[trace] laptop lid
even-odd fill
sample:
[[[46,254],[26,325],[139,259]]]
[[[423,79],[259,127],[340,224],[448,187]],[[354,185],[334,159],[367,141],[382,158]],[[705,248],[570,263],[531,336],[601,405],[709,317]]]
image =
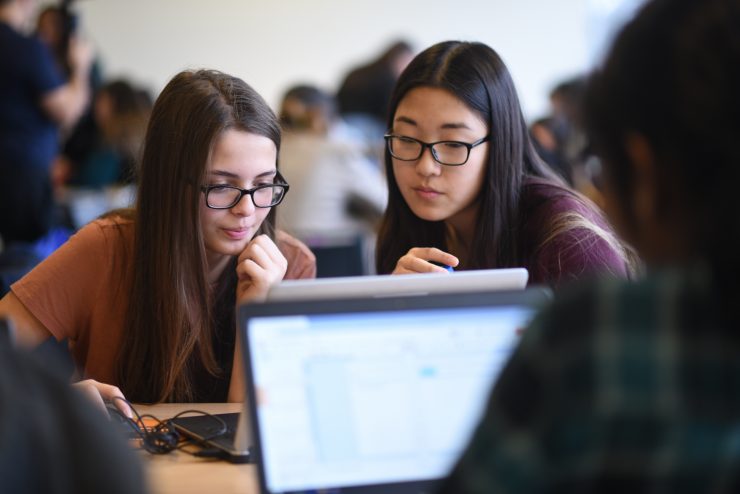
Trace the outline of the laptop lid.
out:
[[[518,335],[549,296],[542,288],[519,291],[431,295],[424,297],[374,298],[303,302],[282,302],[242,306],[239,311],[248,387],[248,399],[261,488],[264,494],[316,491],[364,493],[369,492],[413,493],[426,492],[447,474],[462,451],[482,413],[492,384],[518,342]]]
[[[475,270],[454,272],[411,274],[401,276],[387,275],[361,276],[296,280],[286,280],[271,287],[267,297],[267,301],[331,299],[365,297],[389,297],[413,295],[424,295],[436,293],[448,293],[524,289],[528,279],[528,271],[524,268]]]
[[[190,415],[184,415],[170,420],[173,426],[182,434],[204,447],[213,449],[218,452],[212,456],[234,463],[246,463],[254,461],[251,452],[252,439],[249,435],[251,430],[248,420],[248,412],[245,406],[241,413],[226,413],[210,415],[195,412]]]

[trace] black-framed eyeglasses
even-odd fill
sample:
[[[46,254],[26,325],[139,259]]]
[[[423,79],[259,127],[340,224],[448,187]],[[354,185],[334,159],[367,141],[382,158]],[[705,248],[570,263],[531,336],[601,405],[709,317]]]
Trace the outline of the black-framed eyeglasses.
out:
[[[245,195],[249,195],[255,207],[260,208],[269,208],[277,205],[284,199],[285,195],[289,189],[289,185],[279,173],[275,177],[276,183],[259,185],[251,189],[244,189],[228,184],[222,184],[202,186],[201,189],[205,196],[207,207],[213,209],[229,209],[237,205]]]
[[[388,149],[392,157],[402,161],[416,161],[421,157],[425,149],[429,148],[432,156],[434,160],[443,165],[452,166],[459,166],[463,165],[468,161],[471,150],[477,146],[489,140],[490,136],[486,136],[472,143],[448,140],[428,143],[422,141],[411,137],[391,134],[386,134],[384,137],[386,141]]]

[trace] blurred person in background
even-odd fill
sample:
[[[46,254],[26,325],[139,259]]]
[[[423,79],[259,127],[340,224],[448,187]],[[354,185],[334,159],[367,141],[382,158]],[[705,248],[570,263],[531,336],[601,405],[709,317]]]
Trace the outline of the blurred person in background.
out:
[[[555,117],[549,116],[535,120],[530,126],[530,133],[534,147],[537,153],[569,186],[573,187],[573,173],[571,165],[564,155],[563,142],[563,136],[559,129]]]
[[[48,47],[59,70],[65,79],[72,77],[73,69],[69,61],[69,54],[70,44],[77,35],[79,21],[77,16],[71,9],[72,0],[63,0],[60,6],[48,5],[39,12],[36,22],[36,36]],[[90,84],[93,89],[98,89],[102,79],[99,64],[93,59],[90,71]]]
[[[130,183],[134,181],[135,164],[138,159],[145,133],[152,102],[149,95],[126,80],[121,79],[106,83],[97,91],[93,103],[93,118],[83,131],[76,133],[66,144],[57,166],[58,180],[66,185],[99,188],[105,186]]]
[[[278,210],[280,227],[308,243],[339,237],[374,235],[375,228],[386,205],[387,191],[382,171],[363,154],[361,145],[351,139],[342,139],[343,131],[335,129],[342,124],[336,109],[336,100],[328,93],[311,85],[299,85],[288,90],[283,98],[280,115],[284,133],[280,157],[280,169],[286,180],[295,185]]]
[[[397,40],[392,43],[375,59],[367,63],[351,69],[344,78],[340,85],[336,95],[339,111],[344,120],[362,134],[367,142],[376,149],[378,167],[382,161],[382,137],[385,131],[386,117],[393,88],[398,78],[415,54],[411,44],[403,40]]]
[[[89,72],[93,56],[91,47],[77,38],[70,39],[69,54],[70,77],[66,82],[47,47],[38,39],[24,35],[23,30],[32,20],[36,3],[32,0],[0,0],[0,234],[6,251],[13,243],[26,244],[35,242],[48,234],[53,223],[54,207],[49,168],[57,155],[60,130],[72,128],[82,114],[89,100]]]
[[[536,120],[529,128],[537,151],[548,164],[572,186],[600,207],[604,207],[604,198],[601,190],[600,163],[594,155],[588,138],[583,127],[583,106],[586,84],[584,76],[576,76],[558,83],[550,93],[551,112],[549,116]]]

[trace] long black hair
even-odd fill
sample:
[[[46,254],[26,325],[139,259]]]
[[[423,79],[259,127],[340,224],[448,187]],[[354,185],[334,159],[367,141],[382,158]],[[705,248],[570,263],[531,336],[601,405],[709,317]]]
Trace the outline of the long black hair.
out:
[[[517,240],[518,233],[519,201],[525,177],[534,176],[562,186],[562,182],[537,155],[531,142],[513,81],[507,68],[497,53],[484,43],[449,41],[432,46],[416,56],[399,78],[393,93],[387,118],[388,128],[392,128],[394,116],[399,103],[410,90],[419,87],[434,87],[447,90],[480,115],[490,131],[490,143],[485,176],[480,201],[480,217],[467,268],[514,267],[522,262]],[[397,260],[412,247],[423,245],[446,249],[444,222],[426,221],[416,216],[403,199],[394,176],[391,157],[386,148],[385,163],[389,189],[389,201],[380,229],[376,256],[377,272],[391,273]]]

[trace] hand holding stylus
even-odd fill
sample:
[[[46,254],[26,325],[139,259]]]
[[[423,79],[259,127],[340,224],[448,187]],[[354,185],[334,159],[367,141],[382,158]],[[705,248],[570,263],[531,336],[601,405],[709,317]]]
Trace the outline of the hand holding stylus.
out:
[[[441,272],[448,272],[459,264],[458,258],[453,255],[436,248],[422,247],[416,247],[411,249],[403,256],[398,261],[396,267],[392,274],[407,274],[418,273]]]

